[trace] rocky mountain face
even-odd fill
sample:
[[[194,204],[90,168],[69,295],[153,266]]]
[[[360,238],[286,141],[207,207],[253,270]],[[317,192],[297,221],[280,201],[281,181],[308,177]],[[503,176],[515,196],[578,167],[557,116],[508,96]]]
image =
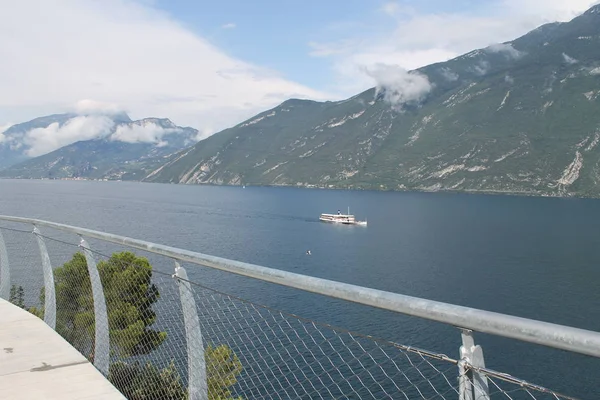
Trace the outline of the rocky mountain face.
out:
[[[84,116],[72,114],[60,114],[35,119],[29,122],[13,126],[3,133],[4,138],[0,145],[0,177],[25,178],[75,178],[140,180],[159,166],[169,160],[170,155],[195,143],[198,131],[192,128],[181,128],[168,119],[150,118],[133,121],[125,114],[93,116]],[[43,155],[31,158],[31,155],[43,151],[48,141],[57,140],[69,135],[76,137],[90,137],[90,139],[75,142]]]
[[[156,182],[264,185],[288,185],[392,190],[443,190],[522,193],[541,195],[600,196],[600,5],[569,22],[545,25],[513,41],[473,51],[449,61],[432,65],[407,73],[384,69],[373,73],[379,86],[344,101],[324,102],[289,100],[238,125],[214,135],[175,155],[146,175],[143,180]]]

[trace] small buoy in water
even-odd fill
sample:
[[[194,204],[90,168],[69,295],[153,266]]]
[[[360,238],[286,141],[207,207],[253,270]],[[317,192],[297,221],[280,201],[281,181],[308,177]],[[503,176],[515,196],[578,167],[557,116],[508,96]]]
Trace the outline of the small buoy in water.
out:
[[[307,255],[311,255],[311,251],[309,250],[307,250],[306,253]]]

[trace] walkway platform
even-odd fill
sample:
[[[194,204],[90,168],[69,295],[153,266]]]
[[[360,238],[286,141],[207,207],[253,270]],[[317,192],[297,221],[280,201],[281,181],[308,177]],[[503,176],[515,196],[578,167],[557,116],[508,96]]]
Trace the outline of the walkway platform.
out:
[[[58,334],[38,318],[26,311],[0,298],[0,399],[10,400],[15,399],[106,400],[126,399],[123,395],[82,355]]]

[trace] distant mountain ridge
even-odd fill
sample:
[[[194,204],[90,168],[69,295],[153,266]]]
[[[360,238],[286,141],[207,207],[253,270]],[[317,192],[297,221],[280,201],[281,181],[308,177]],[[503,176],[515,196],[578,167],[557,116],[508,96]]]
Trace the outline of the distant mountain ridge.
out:
[[[103,115],[58,114],[37,118],[28,122],[12,126],[3,133],[5,139],[0,144],[0,177],[29,178],[79,178],[102,179],[141,179],[151,169],[168,159],[169,155],[195,143],[198,133],[197,129],[176,126],[171,120],[164,118],[148,118],[132,121],[126,113],[119,114]],[[69,129],[75,134],[89,134],[93,138],[76,142],[34,158],[28,157],[26,153],[35,147],[36,129],[50,130],[44,133],[46,139],[54,134],[58,135],[61,129]]]
[[[118,130],[100,139],[77,143],[1,171],[0,176],[21,177],[49,177],[43,171],[50,170],[53,177],[76,176],[190,184],[263,185],[391,190],[451,191],[496,193],[516,193],[547,196],[600,196],[600,5],[596,5],[570,22],[546,24],[512,41],[477,49],[448,61],[430,65],[408,73],[389,67],[368,72],[380,83],[375,87],[343,101],[326,102],[292,99],[189,147],[186,139],[174,146],[157,141],[135,149],[110,139]],[[130,132],[123,128],[118,136],[144,138],[141,132]],[[137,121],[123,121],[115,125],[132,127]],[[177,138],[189,138],[197,131],[189,130]],[[98,164],[94,156],[111,162]],[[48,122],[62,117],[49,115]]]
[[[343,101],[322,103],[311,101],[289,100],[242,123],[214,135],[183,151],[147,176],[144,180],[154,182],[305,186],[397,190],[500,192],[557,196],[600,196],[600,22],[600,6],[596,6],[569,22],[544,25],[515,40],[472,51],[452,60],[423,67],[409,75],[413,85],[423,85],[423,93],[411,94],[399,84],[381,85]]]

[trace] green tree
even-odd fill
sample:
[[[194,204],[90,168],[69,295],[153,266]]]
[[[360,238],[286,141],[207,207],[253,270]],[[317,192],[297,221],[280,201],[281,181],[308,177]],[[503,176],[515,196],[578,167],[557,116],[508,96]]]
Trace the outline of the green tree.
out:
[[[43,286],[40,291],[39,298],[39,304],[42,306],[39,308],[34,306],[27,308],[28,311],[36,316],[41,319],[44,319],[44,307],[43,309],[45,302],[45,289]]]
[[[237,356],[229,346],[225,345],[221,345],[214,347],[210,345],[205,350],[205,358],[207,377],[209,400],[234,400],[231,396],[231,392],[230,388],[237,383],[237,376],[242,372],[242,364]],[[237,397],[236,400],[241,400],[241,397]]]
[[[184,400],[188,399],[187,392],[173,363],[161,370],[150,363],[146,363],[143,367],[138,363],[129,364],[125,362],[120,361],[110,365],[109,375],[109,379],[122,394],[130,400],[151,400],[155,399],[168,400]]]
[[[21,308],[25,308],[24,299],[24,290],[22,286],[11,285],[9,296],[9,301],[17,306]]]
[[[114,253],[108,260],[99,262],[97,266],[104,292],[107,309],[111,351],[115,356],[126,357],[150,353],[166,339],[166,332],[160,332],[150,328],[156,320],[156,314],[152,308],[159,297],[158,288],[151,282],[152,268],[147,259],[128,252]],[[82,253],[76,253],[71,260],[55,270],[55,275],[57,310],[57,331],[75,347],[83,353],[94,349],[89,340],[95,337],[94,309],[91,284],[85,257]]]
[[[189,396],[173,363],[161,370],[149,362],[142,366],[138,362],[131,364],[121,361],[110,365],[109,379],[115,386],[122,393],[130,400],[150,400],[154,399],[169,400],[186,400]],[[207,375],[208,396],[209,400],[242,400],[241,397],[232,398],[230,388],[237,382],[237,376],[242,372],[242,364],[231,348],[225,345],[215,347],[208,345],[205,351],[205,359]]]
[[[104,291],[107,308],[111,353],[122,360],[131,357],[150,353],[162,344],[166,338],[166,333],[150,329],[156,320],[156,314],[152,308],[159,298],[159,290],[152,282],[152,268],[147,259],[129,252],[113,253],[108,260],[99,262],[97,266]],[[89,358],[93,360],[95,329],[93,298],[86,259],[82,253],[76,253],[71,260],[55,270],[57,312],[56,329],[61,335],[83,354],[90,354]],[[169,400],[187,400],[187,392],[173,363],[162,370],[150,363],[143,364],[120,361],[109,365],[109,380],[130,400],[162,399]],[[242,371],[242,364],[231,348],[225,345],[207,346],[205,357],[209,395],[209,400],[242,400],[232,398],[230,389],[237,381],[237,377]],[[42,317],[43,309],[30,308],[31,312]],[[44,294],[43,289],[40,294],[40,300],[43,305]]]

